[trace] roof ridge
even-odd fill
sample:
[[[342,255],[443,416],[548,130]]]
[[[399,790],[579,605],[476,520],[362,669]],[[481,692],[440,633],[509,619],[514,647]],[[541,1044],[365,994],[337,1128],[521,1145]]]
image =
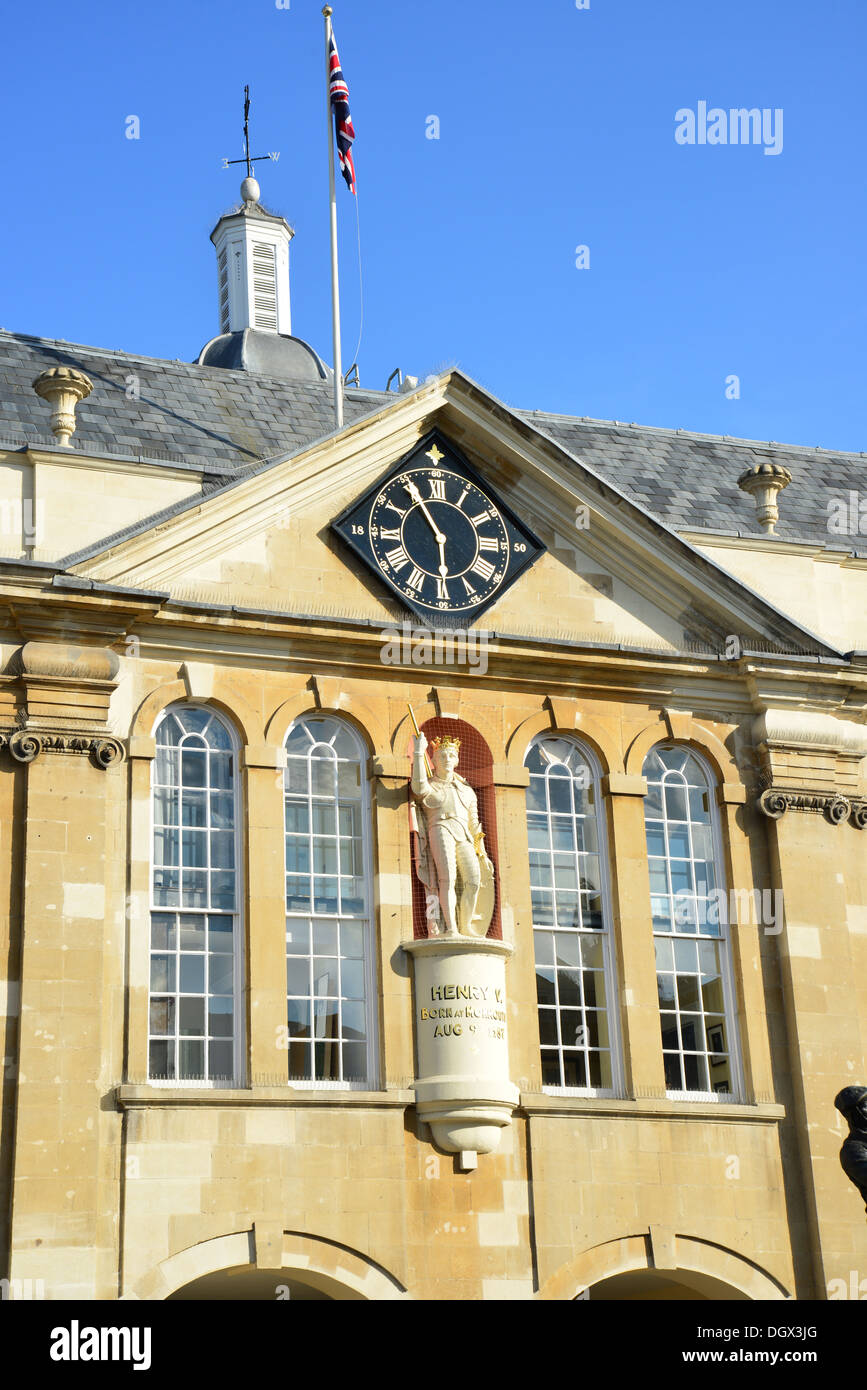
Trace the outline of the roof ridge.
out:
[[[156,365],[162,368],[189,370],[205,373],[219,381],[229,376],[235,377],[248,384],[252,381],[273,381],[283,385],[290,384],[293,390],[310,388],[321,390],[324,386],[330,390],[329,382],[286,381],[282,378],[257,375],[253,376],[245,370],[209,366],[177,358],[173,359],[130,353],[123,349],[102,348],[65,340],[45,338],[0,328],[0,346],[5,338],[45,347],[71,350],[78,354],[104,358],[121,358],[125,361]],[[346,387],[347,392],[360,397],[370,396],[377,397],[396,394],[378,390],[374,388]]]
[[[744,448],[792,452],[802,455],[806,453],[821,453],[829,456],[855,459],[867,457],[867,451],[855,451],[764,440],[756,440],[734,436],[713,434],[679,428],[644,425],[637,423],[583,416],[579,417],[561,413],[536,410],[528,411],[516,406],[516,413],[528,420],[539,418],[575,425],[600,426],[619,430],[706,441]]]

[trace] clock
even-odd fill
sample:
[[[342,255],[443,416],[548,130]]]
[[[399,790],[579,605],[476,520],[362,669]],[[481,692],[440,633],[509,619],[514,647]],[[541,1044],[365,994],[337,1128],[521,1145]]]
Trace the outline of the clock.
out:
[[[412,612],[434,624],[438,618],[470,623],[495,602],[544,551],[545,547],[446,438],[434,431],[333,522],[331,527]]]

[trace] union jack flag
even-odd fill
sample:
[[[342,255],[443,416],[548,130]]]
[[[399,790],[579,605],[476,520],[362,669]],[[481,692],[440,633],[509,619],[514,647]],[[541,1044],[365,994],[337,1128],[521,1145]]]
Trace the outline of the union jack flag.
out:
[[[335,119],[336,132],[340,169],[351,193],[356,194],[356,179],[355,168],[351,147],[355,139],[355,132],[350,113],[348,87],[344,78],[335,41],[332,32],[329,43],[330,97]]]

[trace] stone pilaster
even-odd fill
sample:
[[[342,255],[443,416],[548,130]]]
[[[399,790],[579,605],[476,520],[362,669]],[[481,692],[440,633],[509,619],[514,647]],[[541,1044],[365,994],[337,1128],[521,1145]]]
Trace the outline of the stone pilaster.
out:
[[[627,1094],[637,1097],[665,1096],[666,1090],[660,1030],[658,997],[644,815],[645,777],[616,773],[603,779],[603,793],[606,799],[614,913],[619,929],[614,935],[619,952],[616,965],[620,997],[620,1009]]]
[[[253,1086],[284,1084],[288,1078],[288,1055],[286,1033],[286,951],[284,781],[285,753],[277,747],[246,748],[242,752],[245,781],[240,832],[245,816],[248,829],[246,836],[247,856],[244,878],[246,938],[245,1005],[249,1043],[249,1081]],[[238,1080],[244,1085],[246,1068],[242,1067]]]
[[[21,882],[20,1015],[17,1059],[16,1148],[12,1181],[10,1278],[33,1281],[46,1298],[111,1298],[117,1294],[117,1210],[120,1116],[101,1102],[121,1075],[125,1008],[126,773],[123,744],[110,735],[105,724],[118,661],[108,649],[31,641],[19,653],[19,729],[3,731],[11,761],[22,764],[23,808],[19,869]]]

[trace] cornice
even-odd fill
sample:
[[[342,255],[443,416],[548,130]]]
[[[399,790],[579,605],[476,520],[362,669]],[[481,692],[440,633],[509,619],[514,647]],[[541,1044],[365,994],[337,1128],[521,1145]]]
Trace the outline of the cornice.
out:
[[[180,459],[162,462],[144,455],[106,455],[57,449],[29,447],[15,455],[16,462],[23,458],[32,465],[81,469],[140,477],[151,475],[164,479],[186,481],[200,486],[202,477],[205,472],[220,474],[224,471],[231,477],[235,470],[224,465],[215,464],[206,468],[202,463],[190,464]]]

